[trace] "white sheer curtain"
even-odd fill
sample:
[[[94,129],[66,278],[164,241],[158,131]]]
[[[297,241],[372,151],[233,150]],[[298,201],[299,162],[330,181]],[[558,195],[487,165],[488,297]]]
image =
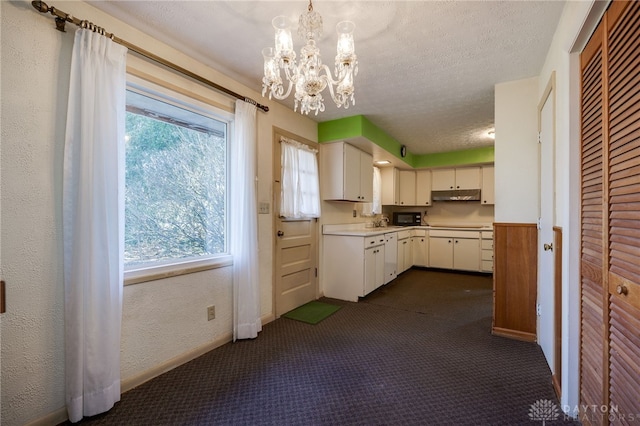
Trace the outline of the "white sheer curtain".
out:
[[[231,151],[230,170],[231,174],[230,217],[230,250],[233,260],[233,340],[255,338],[262,329],[260,315],[257,220],[256,187],[256,169],[257,153],[256,130],[256,106],[241,100],[236,100],[234,136]]]
[[[282,137],[281,142],[281,162],[282,172],[281,179],[280,216],[293,219],[307,219],[320,217],[320,199],[317,155],[318,151],[305,144]]]
[[[64,158],[63,209],[65,321],[66,401],[69,418],[72,422],[107,411],[120,399],[120,346],[123,284],[124,212],[124,156],[126,73],[126,49],[105,37],[86,29],[76,30],[72,57]]]

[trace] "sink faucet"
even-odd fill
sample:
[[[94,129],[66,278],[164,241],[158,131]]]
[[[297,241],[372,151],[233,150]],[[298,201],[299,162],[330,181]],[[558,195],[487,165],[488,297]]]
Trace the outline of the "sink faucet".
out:
[[[388,218],[383,216],[382,218],[378,219],[374,219],[373,222],[374,227],[381,227],[386,226],[389,220],[388,219]]]

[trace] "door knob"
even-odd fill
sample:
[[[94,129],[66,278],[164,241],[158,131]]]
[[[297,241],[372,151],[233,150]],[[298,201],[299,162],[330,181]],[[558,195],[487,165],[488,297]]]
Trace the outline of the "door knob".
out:
[[[552,242],[551,244],[546,243],[542,246],[544,247],[544,251],[553,251],[553,246]]]
[[[628,289],[626,286],[622,285],[618,285],[616,289],[616,292],[621,295],[625,295],[624,296],[628,295]]]
[[[284,236],[284,232],[280,230],[277,232],[277,236],[280,237]]]

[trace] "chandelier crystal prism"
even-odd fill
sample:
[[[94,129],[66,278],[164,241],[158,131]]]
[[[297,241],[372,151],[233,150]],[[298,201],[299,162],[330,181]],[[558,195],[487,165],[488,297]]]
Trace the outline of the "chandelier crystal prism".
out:
[[[338,22],[336,29],[338,34],[337,51],[335,59],[335,70],[336,80],[334,80],[328,66],[322,63],[316,40],[322,36],[322,16],[314,10],[310,0],[307,12],[302,14],[299,19],[298,34],[307,41],[300,51],[299,63],[297,63],[288,19],[284,16],[275,17],[272,21],[275,32],[275,46],[262,49],[264,60],[264,76],[262,80],[262,97],[268,92],[269,99],[273,98],[281,100],[288,98],[295,85],[294,104],[294,112],[300,107],[300,112],[305,115],[314,110],[315,115],[325,110],[324,99],[321,92],[328,86],[332,98],[337,106],[346,108],[355,103],[354,92],[354,77],[358,72],[358,62],[355,53],[353,34],[355,26],[353,22],[347,21]],[[281,70],[283,70],[288,86],[285,93]]]

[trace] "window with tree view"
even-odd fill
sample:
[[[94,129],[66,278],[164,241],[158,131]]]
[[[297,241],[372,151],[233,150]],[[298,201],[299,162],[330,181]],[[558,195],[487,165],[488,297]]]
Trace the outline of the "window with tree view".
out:
[[[127,93],[125,169],[125,266],[129,268],[143,266],[164,265],[174,262],[226,253],[227,214],[227,122],[216,119],[197,108],[131,89]]]

